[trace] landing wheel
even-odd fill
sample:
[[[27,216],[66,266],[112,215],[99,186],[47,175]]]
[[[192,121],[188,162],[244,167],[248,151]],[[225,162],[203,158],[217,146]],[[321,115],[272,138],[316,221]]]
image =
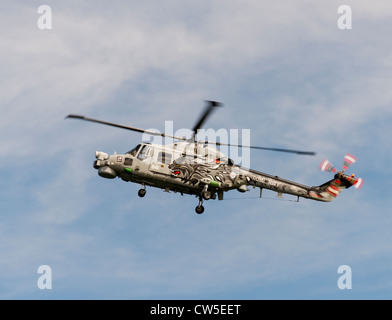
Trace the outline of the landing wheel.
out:
[[[201,204],[199,207],[198,205],[195,209],[196,213],[198,214],[202,214],[204,212],[204,208]]]
[[[202,192],[202,198],[203,196],[204,200],[208,200],[211,199],[212,194],[211,193],[210,191],[206,190]]]
[[[138,192],[138,196],[142,198],[143,197],[146,195],[146,190],[144,189],[140,189]]]

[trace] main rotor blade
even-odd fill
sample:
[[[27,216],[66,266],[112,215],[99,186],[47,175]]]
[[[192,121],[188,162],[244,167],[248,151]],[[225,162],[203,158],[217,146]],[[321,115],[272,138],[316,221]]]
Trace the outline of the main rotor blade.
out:
[[[261,150],[277,151],[280,152],[293,153],[303,155],[316,155],[316,153],[311,151],[304,151],[288,149],[278,148],[263,147],[255,146],[240,145],[228,144],[218,142],[214,143],[215,142],[203,141],[205,142],[201,142],[201,143],[217,145],[218,146],[224,145],[225,146],[229,146],[245,148],[249,148]]]
[[[138,132],[143,133],[145,133],[156,136],[168,137],[180,140],[187,140],[183,137],[179,137],[167,135],[165,133],[161,133],[147,130],[134,127],[128,126],[123,125],[109,122],[95,119],[86,117],[82,115],[78,115],[70,114],[65,118],[78,119],[97,123],[111,126],[129,130]]]
[[[214,109],[216,107],[222,106],[222,104],[218,102],[214,101],[207,101],[208,104],[203,113],[196,124],[195,125],[192,130],[193,130],[194,134],[197,134],[197,130],[201,128],[203,124]]]

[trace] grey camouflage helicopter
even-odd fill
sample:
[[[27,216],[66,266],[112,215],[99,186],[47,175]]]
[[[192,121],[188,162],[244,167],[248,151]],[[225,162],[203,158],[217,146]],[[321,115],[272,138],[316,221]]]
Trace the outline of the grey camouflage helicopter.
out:
[[[162,137],[168,137],[179,141],[166,145],[147,143],[141,143],[126,153],[109,155],[105,152],[97,151],[95,157],[94,168],[98,170],[98,176],[109,179],[120,178],[124,181],[136,183],[142,186],[138,193],[139,197],[144,197],[146,193],[146,186],[164,189],[167,192],[194,195],[198,198],[199,202],[195,209],[196,213],[200,214],[204,212],[203,201],[214,199],[223,200],[225,192],[235,189],[242,193],[247,192],[249,186],[260,189],[260,198],[264,188],[276,191],[280,198],[283,193],[297,196],[297,202],[300,197],[318,201],[331,202],[341,191],[354,185],[358,189],[363,185],[363,179],[344,174],[348,167],[357,160],[353,155],[345,154],[343,171],[339,171],[326,159],[320,165],[320,170],[336,173],[333,179],[319,186],[311,187],[251,169],[237,165],[212,145],[219,146],[232,146],[291,153],[303,155],[316,155],[313,152],[287,149],[227,144],[207,141],[196,141],[196,136],[198,131],[215,108],[221,106],[221,103],[214,101],[207,101],[207,106],[192,130],[192,137],[188,139],[151,131],[90,118],[79,115],[70,114],[66,118],[83,120]]]

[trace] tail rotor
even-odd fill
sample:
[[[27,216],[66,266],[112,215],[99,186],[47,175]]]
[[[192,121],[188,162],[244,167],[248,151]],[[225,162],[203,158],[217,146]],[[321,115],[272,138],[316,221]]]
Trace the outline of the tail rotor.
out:
[[[350,165],[354,164],[357,160],[357,158],[356,157],[352,155],[347,153],[344,158],[343,169],[343,173],[347,170]]]
[[[362,178],[358,178],[357,181],[357,182],[354,186],[357,190],[361,189],[361,186],[362,188],[364,182]]]
[[[319,168],[320,168],[321,171],[325,171],[334,173],[337,172],[337,169],[333,166],[331,162],[326,159],[324,159],[320,164]]]
[[[336,178],[348,183],[348,187],[353,185],[355,188],[359,190],[363,185],[364,181],[362,178],[355,178],[355,175],[353,174],[350,176],[345,174],[349,167],[357,161],[356,157],[348,153],[347,153],[344,158],[343,165],[343,170],[339,171],[333,166],[331,162],[324,158],[319,167],[321,171],[323,171],[335,173]]]

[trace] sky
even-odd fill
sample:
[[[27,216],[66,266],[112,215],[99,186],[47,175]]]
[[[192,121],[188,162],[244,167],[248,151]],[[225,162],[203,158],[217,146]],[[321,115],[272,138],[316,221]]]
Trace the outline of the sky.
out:
[[[392,64],[392,4],[388,1],[262,1],[258,0],[196,1],[57,1],[3,1],[0,12],[0,151],[2,155],[0,171],[0,299],[159,299],[247,299],[254,300],[277,299],[392,299],[391,178]],[[311,186],[321,185],[333,176],[318,169],[319,163],[326,157],[340,170],[346,152],[355,155],[358,161],[347,171],[365,179],[364,188],[344,190],[331,204],[303,199],[296,203],[289,194],[278,200],[275,192],[264,190],[262,200],[257,189],[243,194],[235,190],[225,194],[225,200],[206,201],[203,215],[195,214],[198,198],[147,188],[146,198],[137,197],[140,185],[100,178],[93,166],[96,151],[125,153],[142,140],[140,133],[63,118],[71,113],[142,128],[164,130],[166,121],[173,121],[175,129],[192,128],[205,105],[205,100],[216,100],[225,104],[205,122],[205,129],[249,129],[251,145],[316,151],[315,157],[254,150],[250,152],[250,168]],[[352,29],[340,29],[338,7],[348,5],[351,9]],[[40,29],[38,7],[48,5],[52,11],[51,29]],[[352,289],[340,289],[338,268],[343,265],[350,266]],[[40,289],[38,267],[50,266],[52,289]]]

